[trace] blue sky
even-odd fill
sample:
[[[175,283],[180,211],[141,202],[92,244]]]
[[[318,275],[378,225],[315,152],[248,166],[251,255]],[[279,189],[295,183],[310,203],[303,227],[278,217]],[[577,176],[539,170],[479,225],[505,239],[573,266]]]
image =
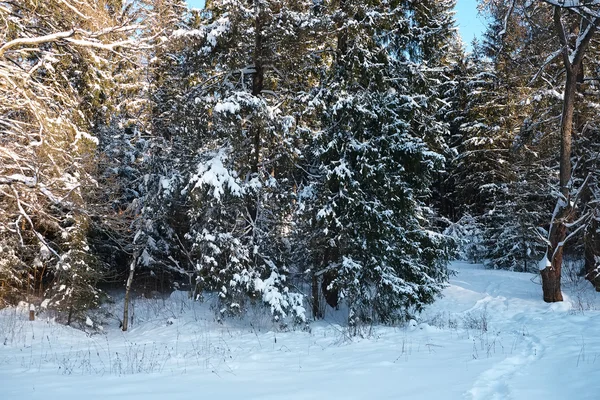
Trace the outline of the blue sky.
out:
[[[485,28],[484,19],[478,15],[476,7],[477,5],[477,0],[457,0],[456,13],[457,11],[456,18],[460,32],[466,45],[470,44],[474,37],[479,37]],[[204,6],[204,0],[186,0],[191,7],[200,8]]]
[[[456,11],[456,18],[461,35],[466,45],[470,45],[474,37],[480,37],[485,29],[485,21],[483,17],[479,16],[476,8],[477,6],[477,0],[457,0]]]
[[[190,7],[196,8],[200,8],[204,7],[204,0],[186,0]]]

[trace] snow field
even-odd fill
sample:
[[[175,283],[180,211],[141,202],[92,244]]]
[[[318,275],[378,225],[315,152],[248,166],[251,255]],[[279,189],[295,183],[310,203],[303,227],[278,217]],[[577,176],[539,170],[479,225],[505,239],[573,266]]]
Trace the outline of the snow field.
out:
[[[314,323],[304,330],[277,331],[266,313],[254,311],[246,319],[217,322],[207,304],[189,301],[184,293],[174,293],[168,300],[137,299],[133,306],[134,323],[128,333],[121,332],[115,319],[106,318],[102,332],[92,334],[40,318],[32,323],[27,321],[26,308],[11,308],[0,311],[0,383],[4,399],[78,399],[83,395],[88,399],[186,399],[190,397],[232,399],[450,399],[545,399],[593,400],[600,398],[600,304],[596,294],[585,286],[568,285],[564,303],[548,305],[541,301],[541,289],[532,274],[485,270],[480,266],[455,262],[452,267],[457,270],[442,298],[427,309],[420,318],[404,327],[371,327],[363,338],[350,338],[347,329],[336,323],[343,318],[332,313],[326,321]],[[118,303],[104,311],[117,313],[122,304]]]

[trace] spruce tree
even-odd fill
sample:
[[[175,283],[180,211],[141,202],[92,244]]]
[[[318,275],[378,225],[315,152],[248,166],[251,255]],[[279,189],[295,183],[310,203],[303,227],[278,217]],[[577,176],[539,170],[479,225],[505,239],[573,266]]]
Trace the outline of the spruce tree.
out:
[[[377,322],[391,323],[405,319],[425,304],[431,302],[443,286],[448,245],[447,238],[429,229],[427,201],[433,176],[444,159],[427,144],[439,139],[428,122],[434,120],[428,112],[426,96],[415,94],[411,83],[418,81],[418,65],[407,56],[411,28],[410,11],[404,8],[407,4],[396,2],[371,2],[358,4],[350,1],[328,4],[327,15],[336,35],[326,40],[334,46],[335,56],[323,79],[316,100],[321,108],[321,130],[313,141],[311,178],[300,192],[301,206],[310,222],[308,235],[313,289],[313,311],[319,311],[316,306],[319,285],[330,306],[346,305],[349,310],[348,321],[353,326]]]
[[[488,266],[522,271],[535,269],[544,245],[542,237],[548,214],[547,209],[551,198],[547,188],[551,185],[553,173],[548,167],[549,143],[554,139],[545,132],[552,123],[552,94],[539,81],[532,85],[531,78],[538,67],[539,57],[535,55],[544,41],[544,35],[524,29],[522,9],[513,12],[510,18],[504,19],[509,6],[501,2],[489,2],[484,9],[491,21],[482,44],[476,44],[466,62],[466,84],[463,88],[466,94],[466,100],[460,113],[459,140],[455,143],[457,155],[454,159],[451,178],[458,207],[457,219],[467,214],[467,221],[481,231],[481,240],[474,258],[485,259]]]
[[[180,201],[184,206],[186,218],[178,236],[185,250],[185,261],[194,267],[197,291],[217,291],[219,299],[218,311],[223,315],[244,313],[251,302],[262,301],[269,307],[276,319],[285,316],[303,317],[302,297],[292,289],[288,280],[292,269],[291,224],[297,160],[300,156],[300,136],[305,133],[302,95],[315,77],[304,67],[311,61],[303,52],[314,34],[311,2],[245,1],[214,1],[191,22],[194,26],[174,32],[172,37],[179,61],[169,68],[158,106],[166,109],[155,117],[157,129],[173,143],[174,159],[182,181],[173,183],[172,192],[181,194]]]

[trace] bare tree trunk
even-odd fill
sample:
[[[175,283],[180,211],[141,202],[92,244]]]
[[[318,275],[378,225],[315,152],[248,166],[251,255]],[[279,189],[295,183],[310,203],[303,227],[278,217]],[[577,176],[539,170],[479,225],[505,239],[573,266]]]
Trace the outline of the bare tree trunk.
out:
[[[570,202],[569,186],[571,177],[571,149],[575,96],[577,88],[577,65],[566,65],[567,77],[565,85],[561,124],[560,128],[561,136],[560,171],[559,178],[561,196],[558,200],[550,231],[549,239],[550,243],[547,250],[547,257],[551,265],[541,271],[543,295],[544,301],[549,302],[563,301],[561,289],[561,274],[564,244],[567,234],[567,228],[565,224],[571,215],[572,208]]]
[[[584,239],[585,255],[585,264],[584,268],[585,272],[585,277],[594,287],[600,293],[600,272],[598,268],[598,262],[600,259],[600,245],[599,224],[594,215],[585,235]]]
[[[312,309],[313,317],[315,320],[323,318],[323,314],[320,305],[320,301],[319,282],[318,278],[313,272],[312,281]]]
[[[547,302],[563,301],[561,290],[561,274],[564,245],[567,238],[567,228],[566,224],[572,217],[573,207],[570,196],[572,135],[574,118],[575,100],[578,84],[583,75],[583,63],[584,55],[597,28],[600,18],[595,17],[589,21],[583,21],[574,48],[570,50],[569,39],[562,19],[563,5],[548,2],[554,5],[553,21],[555,30],[562,48],[562,56],[566,74],[560,130],[561,142],[559,183],[561,196],[558,200],[551,223],[549,238],[549,244],[546,254],[549,265],[541,265],[543,299]]]
[[[127,331],[128,327],[129,309],[129,304],[131,288],[134,276],[135,271],[135,267],[137,260],[135,256],[130,265],[130,270],[126,285],[126,289],[124,302],[124,306],[122,326],[122,331]]]
[[[542,270],[541,271],[543,296],[543,300],[546,302],[558,302],[563,300],[561,289],[561,275],[563,256],[563,245],[559,244],[566,236],[566,228],[563,222],[554,222],[551,233],[551,246],[548,247],[548,259],[551,260],[551,265]]]
[[[30,281],[30,276],[28,273],[27,290],[27,300],[29,315],[29,321],[34,321],[35,319],[35,314],[34,310],[35,310],[33,303],[31,302],[31,298],[32,294],[30,292],[32,291]],[[34,277],[33,288],[35,288],[35,279]],[[35,278],[35,274],[34,272],[34,276]]]
[[[252,96],[260,97],[264,88],[263,43],[262,28],[263,24],[262,15],[259,11],[255,21],[255,39],[253,53],[254,73],[252,79]],[[259,171],[262,135],[261,121],[254,117],[250,130],[250,136],[253,138],[251,164],[251,172],[257,175]],[[248,212],[251,219],[251,223],[256,223],[256,219],[258,214],[258,199],[248,199]]]

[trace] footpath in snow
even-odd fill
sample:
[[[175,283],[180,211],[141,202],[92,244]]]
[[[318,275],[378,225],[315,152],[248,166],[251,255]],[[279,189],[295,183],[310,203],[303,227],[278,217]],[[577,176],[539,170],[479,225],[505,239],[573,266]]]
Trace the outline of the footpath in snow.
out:
[[[596,400],[600,399],[600,298],[587,283],[565,285],[566,302],[548,305],[541,300],[541,288],[533,274],[486,270],[480,265],[454,263],[452,267],[457,271],[443,297],[404,328],[375,327],[366,339],[349,338],[346,329],[332,316],[325,322],[311,324],[310,329],[276,333],[267,315],[257,312],[242,321],[215,322],[213,313],[206,304],[189,301],[184,293],[175,293],[167,300],[136,299],[133,306],[134,322],[129,333],[120,332],[116,320],[107,319],[102,333],[87,333],[40,318],[30,323],[23,308],[0,310],[0,383],[2,400],[57,399],[125,399],[132,400],[209,398],[230,399],[342,399],[501,400]]]

